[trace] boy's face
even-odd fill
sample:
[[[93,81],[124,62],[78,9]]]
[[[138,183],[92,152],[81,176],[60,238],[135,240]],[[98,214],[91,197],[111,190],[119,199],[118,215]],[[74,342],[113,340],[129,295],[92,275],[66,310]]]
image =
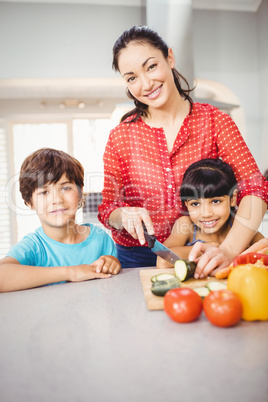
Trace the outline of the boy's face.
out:
[[[42,187],[38,188],[33,192],[32,197],[31,209],[35,210],[40,220],[43,227],[64,227],[71,223],[74,223],[75,217],[81,197],[80,198],[79,192],[75,183],[69,181],[69,180],[64,173],[58,182],[54,183],[47,183]]]

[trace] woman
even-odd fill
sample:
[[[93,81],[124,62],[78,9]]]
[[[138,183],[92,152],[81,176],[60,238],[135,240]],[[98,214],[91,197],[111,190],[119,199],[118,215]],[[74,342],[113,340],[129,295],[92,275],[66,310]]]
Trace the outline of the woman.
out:
[[[233,226],[225,240],[218,248],[205,244],[195,244],[188,258],[195,259],[199,256],[196,274],[205,276],[216,268],[224,268],[250,243],[260,224],[268,204],[268,184],[262,176],[237,127],[230,117],[213,106],[206,104],[193,103],[190,94],[191,90],[187,82],[175,69],[175,58],[172,50],[155,31],[143,26],[134,26],[122,34],[116,42],[113,49],[113,68],[119,71],[126,83],[128,96],[134,100],[135,108],[122,117],[121,123],[111,131],[104,155],[104,167],[105,175],[102,204],[99,208],[99,219],[107,227],[111,228],[113,237],[117,245],[118,257],[123,267],[148,266],[155,266],[155,255],[145,245],[142,221],[146,225],[148,232],[156,235],[157,239],[162,242],[170,235],[173,224],[183,213],[179,192],[184,172],[192,162],[205,158],[221,158],[233,168],[239,188],[238,200],[239,206]],[[183,80],[186,90],[180,84]]]

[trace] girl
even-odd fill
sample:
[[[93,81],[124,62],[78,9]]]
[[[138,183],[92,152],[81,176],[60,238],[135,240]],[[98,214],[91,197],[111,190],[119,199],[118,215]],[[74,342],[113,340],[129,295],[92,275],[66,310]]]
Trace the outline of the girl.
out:
[[[175,223],[171,234],[164,243],[169,248],[182,258],[188,259],[192,246],[198,242],[204,243],[208,243],[214,246],[219,247],[228,234],[233,224],[236,210],[237,196],[237,183],[233,172],[230,166],[226,163],[219,159],[204,159],[192,164],[185,172],[180,190],[181,199],[187,210],[188,214],[179,218]],[[163,268],[173,267],[172,265],[158,257],[157,262],[157,268]],[[251,241],[250,245],[260,240],[263,236],[258,232]]]
[[[236,125],[228,115],[208,104],[194,103],[190,96],[191,90],[187,82],[175,68],[175,57],[172,50],[156,32],[145,26],[134,26],[122,34],[116,42],[113,49],[113,68],[119,71],[125,82],[128,96],[134,101],[135,108],[122,117],[121,123],[111,131],[104,154],[104,180],[103,201],[99,209],[99,219],[107,227],[111,229],[122,267],[155,266],[157,258],[146,245],[142,225],[143,221],[149,233],[154,233],[159,241],[164,242],[168,237],[175,222],[182,214],[182,205],[177,195],[185,171],[191,163],[206,158],[221,158],[232,166],[238,183],[238,211],[231,229],[219,248],[206,243],[202,244],[198,242],[193,248],[190,257],[194,260],[200,253],[204,253],[198,261],[196,272],[207,274],[215,268],[228,266],[232,261],[252,240],[261,222],[267,208],[268,198],[268,184],[259,170]]]

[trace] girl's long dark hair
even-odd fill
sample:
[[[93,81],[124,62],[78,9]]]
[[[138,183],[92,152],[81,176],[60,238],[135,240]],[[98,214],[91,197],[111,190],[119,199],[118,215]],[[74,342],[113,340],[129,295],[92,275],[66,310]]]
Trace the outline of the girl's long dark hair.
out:
[[[168,47],[165,41],[161,38],[157,32],[146,26],[134,26],[123,33],[117,40],[114,45],[113,50],[113,61],[112,66],[115,71],[119,71],[118,61],[121,50],[126,48],[130,42],[137,42],[141,44],[147,44],[159,49],[162,53],[165,59],[169,58],[168,57]],[[174,68],[172,70],[175,84],[181,96],[185,99],[189,101],[190,105],[190,111],[191,113],[193,102],[190,93],[193,89],[191,89],[187,80]],[[147,116],[148,105],[145,104],[137,100],[131,93],[127,88],[126,92],[128,97],[134,101],[135,108],[128,112],[121,118],[121,122],[132,115],[134,117],[128,121],[128,123],[137,121],[141,116]],[[187,87],[183,89],[181,84],[182,80]]]

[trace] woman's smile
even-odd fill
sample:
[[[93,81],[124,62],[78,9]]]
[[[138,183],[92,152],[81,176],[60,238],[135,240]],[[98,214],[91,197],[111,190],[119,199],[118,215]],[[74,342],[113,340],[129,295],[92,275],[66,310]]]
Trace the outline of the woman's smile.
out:
[[[161,91],[163,84],[160,85],[160,86],[149,93],[150,94],[144,95],[147,97],[151,100],[156,99],[159,95],[161,92]]]

